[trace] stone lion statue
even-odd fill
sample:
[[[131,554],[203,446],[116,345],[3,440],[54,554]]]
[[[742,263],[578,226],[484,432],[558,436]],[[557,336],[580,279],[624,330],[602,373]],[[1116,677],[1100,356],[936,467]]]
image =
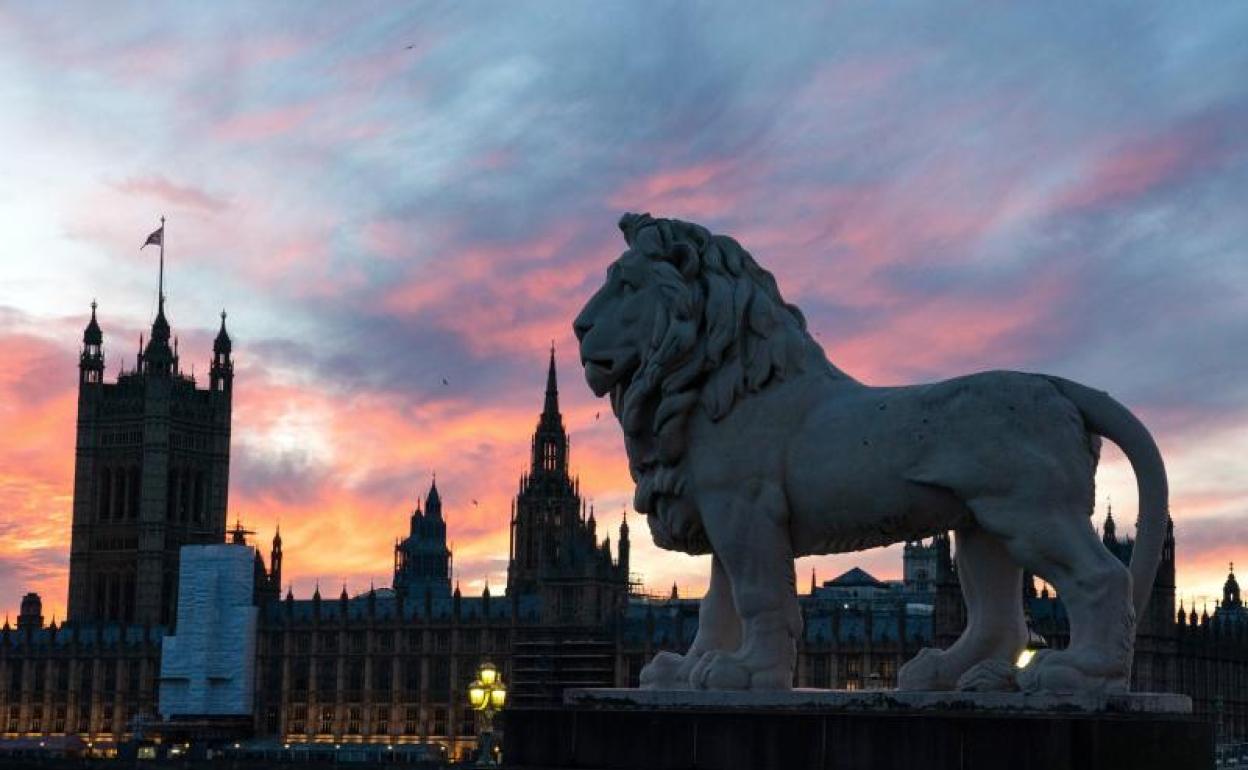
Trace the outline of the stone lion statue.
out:
[[[900,689],[1113,693],[1129,688],[1136,619],[1144,609],[1156,571],[1168,517],[1167,480],[1161,455],[1146,428],[1111,396],[1059,377],[1004,371],[978,373],[936,383],[903,387],[868,387],[836,368],[807,332],[803,315],[783,299],[774,280],[737,241],[690,223],[627,213],[619,222],[628,246],[574,322],[587,382],[597,396],[607,395],[624,433],[637,510],[646,514],[655,543],[665,549],[712,555],[709,588],[700,606],[699,629],[687,654],[659,653],[640,674],[646,688],[785,689],[791,687],[802,620],[795,594],[794,557],[849,552],[953,530],[968,619],[963,636],[947,650],[925,649],[899,671]],[[1126,453],[1137,479],[1140,505],[1137,538],[1129,569],[1105,549],[1090,523],[1101,436],[1110,439]],[[1070,647],[1038,654],[1020,671],[1013,664],[1029,638],[1020,599],[1023,568],[1056,585],[1070,616]]]

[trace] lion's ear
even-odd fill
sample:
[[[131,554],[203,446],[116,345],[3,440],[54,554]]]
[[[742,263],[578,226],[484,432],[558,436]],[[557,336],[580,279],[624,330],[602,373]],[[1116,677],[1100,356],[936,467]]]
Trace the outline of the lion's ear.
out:
[[[638,214],[629,212],[622,215],[618,223],[618,227],[622,232],[628,246],[632,248],[637,233],[640,229],[648,224],[653,224],[654,220],[648,212]]]

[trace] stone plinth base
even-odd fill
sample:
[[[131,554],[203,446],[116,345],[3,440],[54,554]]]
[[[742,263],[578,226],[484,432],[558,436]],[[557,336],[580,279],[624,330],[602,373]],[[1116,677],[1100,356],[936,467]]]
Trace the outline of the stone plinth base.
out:
[[[1085,770],[1111,768],[1182,770],[1213,767],[1213,727],[1192,717],[1190,698],[1164,694],[1135,694],[1105,698],[1040,698],[1018,694],[855,692],[801,690],[785,693],[733,693],[599,689],[567,691],[564,706],[507,710],[503,759],[512,768],[628,768],[728,770],[789,769],[970,770]]]

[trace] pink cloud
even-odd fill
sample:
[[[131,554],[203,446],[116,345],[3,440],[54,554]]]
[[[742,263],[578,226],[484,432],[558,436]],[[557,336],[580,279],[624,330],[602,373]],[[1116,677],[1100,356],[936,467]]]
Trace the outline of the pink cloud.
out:
[[[1068,288],[1054,277],[1044,281],[1037,281],[1025,295],[972,299],[952,295],[913,301],[890,312],[887,325],[850,336],[838,336],[834,331],[818,338],[828,350],[830,359],[851,374],[871,384],[892,384],[912,382],[935,371],[948,372],[950,376],[980,369],[1007,366],[1009,361],[1021,359],[1023,352],[1018,346],[1019,336],[1053,322],[1054,309]]]
[[[251,142],[269,139],[286,134],[303,124],[316,111],[316,104],[309,102],[299,104],[282,106],[236,114],[219,123],[213,127],[213,136],[221,141]]]
[[[211,213],[218,213],[228,208],[228,203],[223,199],[212,195],[194,186],[175,183],[162,176],[154,175],[143,177],[132,177],[112,186],[124,193],[148,197],[178,207],[200,210]]]
[[[399,317],[419,316],[435,323],[440,328],[460,333],[476,355],[521,349],[540,350],[552,339],[567,341],[571,332],[570,321],[583,299],[576,290],[594,273],[605,268],[607,262],[581,258],[582,254],[566,254],[577,234],[576,228],[562,223],[526,241],[492,245],[478,245],[444,254],[419,266],[412,274],[384,294],[379,305],[388,312]],[[614,255],[615,245],[587,249],[591,252]]]
[[[746,195],[748,168],[734,160],[713,160],[680,168],[647,174],[627,183],[607,197],[609,205],[619,210],[649,211],[658,216],[688,219],[711,219],[721,217],[734,210],[740,210],[741,199]]]
[[[1133,200],[1171,183],[1181,180],[1220,158],[1221,152],[1213,135],[1217,121],[1192,122],[1170,132],[1112,144],[1095,156],[1084,174],[1057,199],[1057,209],[1084,209]]]

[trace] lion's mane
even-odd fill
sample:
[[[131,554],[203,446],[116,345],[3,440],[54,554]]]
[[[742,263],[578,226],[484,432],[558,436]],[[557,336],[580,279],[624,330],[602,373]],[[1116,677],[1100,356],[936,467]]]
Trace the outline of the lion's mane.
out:
[[[638,371],[611,396],[622,426],[636,488],[634,506],[638,511],[662,515],[663,499],[678,497],[684,489],[686,472],[681,463],[686,449],[688,419],[699,406],[713,422],[723,419],[740,399],[801,371],[812,359],[826,361],[809,336],[800,310],[784,301],[771,274],[758,264],[734,238],[710,233],[705,227],[677,220],[656,219],[647,214],[625,214],[618,224],[631,251],[649,259],[663,299],[656,312],[653,338],[641,349]]]

